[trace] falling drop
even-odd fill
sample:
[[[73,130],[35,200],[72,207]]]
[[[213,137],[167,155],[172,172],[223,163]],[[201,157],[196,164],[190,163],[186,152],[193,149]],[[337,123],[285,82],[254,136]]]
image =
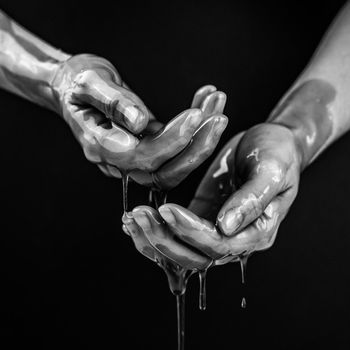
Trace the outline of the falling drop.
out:
[[[247,274],[246,276],[247,270],[247,264],[250,253],[243,253],[239,258],[241,270],[241,279],[243,287],[243,294],[246,294],[246,280]],[[246,299],[244,296],[242,297],[241,306],[242,308],[246,308]]]
[[[123,199],[123,207],[124,213],[126,213],[128,209],[128,183],[129,177],[126,173],[122,173],[122,181]]]
[[[199,308],[202,312],[203,311],[206,309],[206,283],[207,269],[200,271],[199,272]]]
[[[181,294],[176,295],[177,309],[177,330],[178,346],[178,350],[184,350],[185,332],[185,293]]]

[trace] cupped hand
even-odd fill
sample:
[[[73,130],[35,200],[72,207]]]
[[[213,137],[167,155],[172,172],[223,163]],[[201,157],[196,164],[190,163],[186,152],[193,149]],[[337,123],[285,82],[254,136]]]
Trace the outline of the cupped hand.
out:
[[[60,112],[69,125],[84,151],[86,158],[99,166],[106,175],[120,177],[122,172],[127,173],[136,181],[142,184],[163,189],[168,189],[175,186],[212,153],[227,123],[227,118],[222,115],[227,96],[212,86],[205,86],[196,92],[191,108],[181,113],[165,125],[157,121],[138,96],[128,88],[112,64],[103,58],[86,54],[71,57],[61,66],[52,84],[58,100]]]
[[[136,207],[132,214],[137,229],[131,237],[142,237],[144,247],[149,252],[151,247],[172,259],[182,266],[186,265],[196,269],[203,269],[210,261],[215,260],[216,264],[226,263],[242,255],[269,248],[274,242],[279,225],[286,215],[297,193],[299,180],[301,157],[292,132],[286,127],[270,123],[258,124],[245,132],[237,135],[224,147],[212,164],[201,183],[188,209],[175,204],[166,204],[160,207],[158,213],[148,207]],[[152,229],[155,224],[157,229]]]

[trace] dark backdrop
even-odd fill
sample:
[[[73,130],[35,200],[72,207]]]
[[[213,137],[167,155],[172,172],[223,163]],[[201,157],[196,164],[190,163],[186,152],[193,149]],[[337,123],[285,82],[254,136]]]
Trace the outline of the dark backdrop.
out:
[[[81,349],[93,344],[95,349],[176,349],[176,324],[175,301],[168,289],[165,276],[159,268],[136,252],[130,240],[120,229],[121,210],[121,182],[104,177],[95,166],[86,161],[80,148],[65,124],[57,115],[0,90],[1,110],[1,218],[0,271],[1,286],[0,313],[0,335],[37,336],[38,348],[51,349],[64,335],[76,335]],[[130,1],[71,2],[2,0],[1,8],[25,27],[68,53],[91,52],[105,57],[114,63],[124,78],[161,120],[167,121],[189,105],[193,92],[203,84],[213,83],[228,94],[227,114],[231,120],[220,145],[236,133],[266,119],[269,112],[304,67],[343,1],[293,2],[214,2],[210,4],[173,1],[140,6]],[[350,340],[350,274],[348,270],[350,250],[349,214],[350,136],[347,135],[331,147],[303,174],[299,194],[288,216],[282,225],[274,247],[251,258],[248,269],[247,310],[240,309],[241,288],[239,265],[231,264],[210,271],[208,279],[208,310],[203,313],[197,309],[198,282],[194,277],[189,284],[187,303],[187,349],[256,348],[256,344],[272,348],[309,349],[327,345],[332,349],[347,348]],[[170,201],[187,205],[208,162],[170,194]],[[132,206],[146,202],[147,190],[132,184],[130,192]]]

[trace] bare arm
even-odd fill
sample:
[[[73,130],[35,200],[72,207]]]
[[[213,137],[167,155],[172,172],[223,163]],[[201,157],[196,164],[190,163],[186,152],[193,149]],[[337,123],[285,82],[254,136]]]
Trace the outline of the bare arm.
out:
[[[306,166],[336,139],[349,130],[350,125],[350,4],[349,1],[340,12],[333,22],[311,60],[305,69],[283,98],[271,115],[268,121],[284,125],[291,129],[295,135],[300,149],[302,160],[302,169]]]
[[[54,93],[51,84],[61,63],[67,60],[71,56],[49,45],[23,28],[11,19],[4,13],[0,10],[0,86],[3,88],[29,100],[53,110],[57,110],[57,102],[55,102]]]
[[[181,113],[166,125],[157,120],[147,108],[142,101],[125,83],[112,63],[104,58],[89,54],[69,55],[49,45],[17,24],[0,10],[0,87],[57,112],[67,122],[89,161],[96,163],[105,174],[114,177],[120,177],[122,172],[126,172],[136,181],[142,184],[159,188],[170,188],[175,186],[206,159],[214,149],[227,123],[226,117],[222,115],[226,99],[225,94],[219,91],[213,86],[205,86],[195,94],[193,107]],[[141,132],[143,136],[141,140],[138,136]]]

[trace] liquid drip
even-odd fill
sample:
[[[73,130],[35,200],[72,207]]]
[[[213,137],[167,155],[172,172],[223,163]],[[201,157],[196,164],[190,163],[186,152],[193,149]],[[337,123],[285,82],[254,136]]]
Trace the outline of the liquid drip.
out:
[[[239,258],[241,270],[241,278],[243,289],[243,294],[246,294],[246,284],[247,268],[247,264],[249,256],[248,252],[244,254],[242,254]],[[246,299],[244,296],[242,297],[241,306],[242,308],[246,308],[247,304]]]
[[[177,302],[177,315],[178,337],[178,350],[184,350],[185,330],[185,295],[186,291],[187,283],[190,277],[195,271],[185,269],[180,266],[164,256],[158,258],[157,263],[164,271],[166,273],[170,290],[176,296]]]
[[[128,185],[129,177],[126,173],[122,173],[122,183],[123,201],[123,206],[124,214],[127,212],[128,208]]]
[[[180,295],[176,295],[177,309],[177,333],[178,345],[177,349],[180,350],[184,350],[185,340],[185,293],[184,293]]]
[[[199,309],[202,311],[206,310],[206,285],[207,269],[204,269],[206,270],[199,271]]]
[[[156,209],[157,209],[162,205],[166,203],[167,199],[167,192],[153,189],[151,189],[149,193],[149,204],[151,205]]]

